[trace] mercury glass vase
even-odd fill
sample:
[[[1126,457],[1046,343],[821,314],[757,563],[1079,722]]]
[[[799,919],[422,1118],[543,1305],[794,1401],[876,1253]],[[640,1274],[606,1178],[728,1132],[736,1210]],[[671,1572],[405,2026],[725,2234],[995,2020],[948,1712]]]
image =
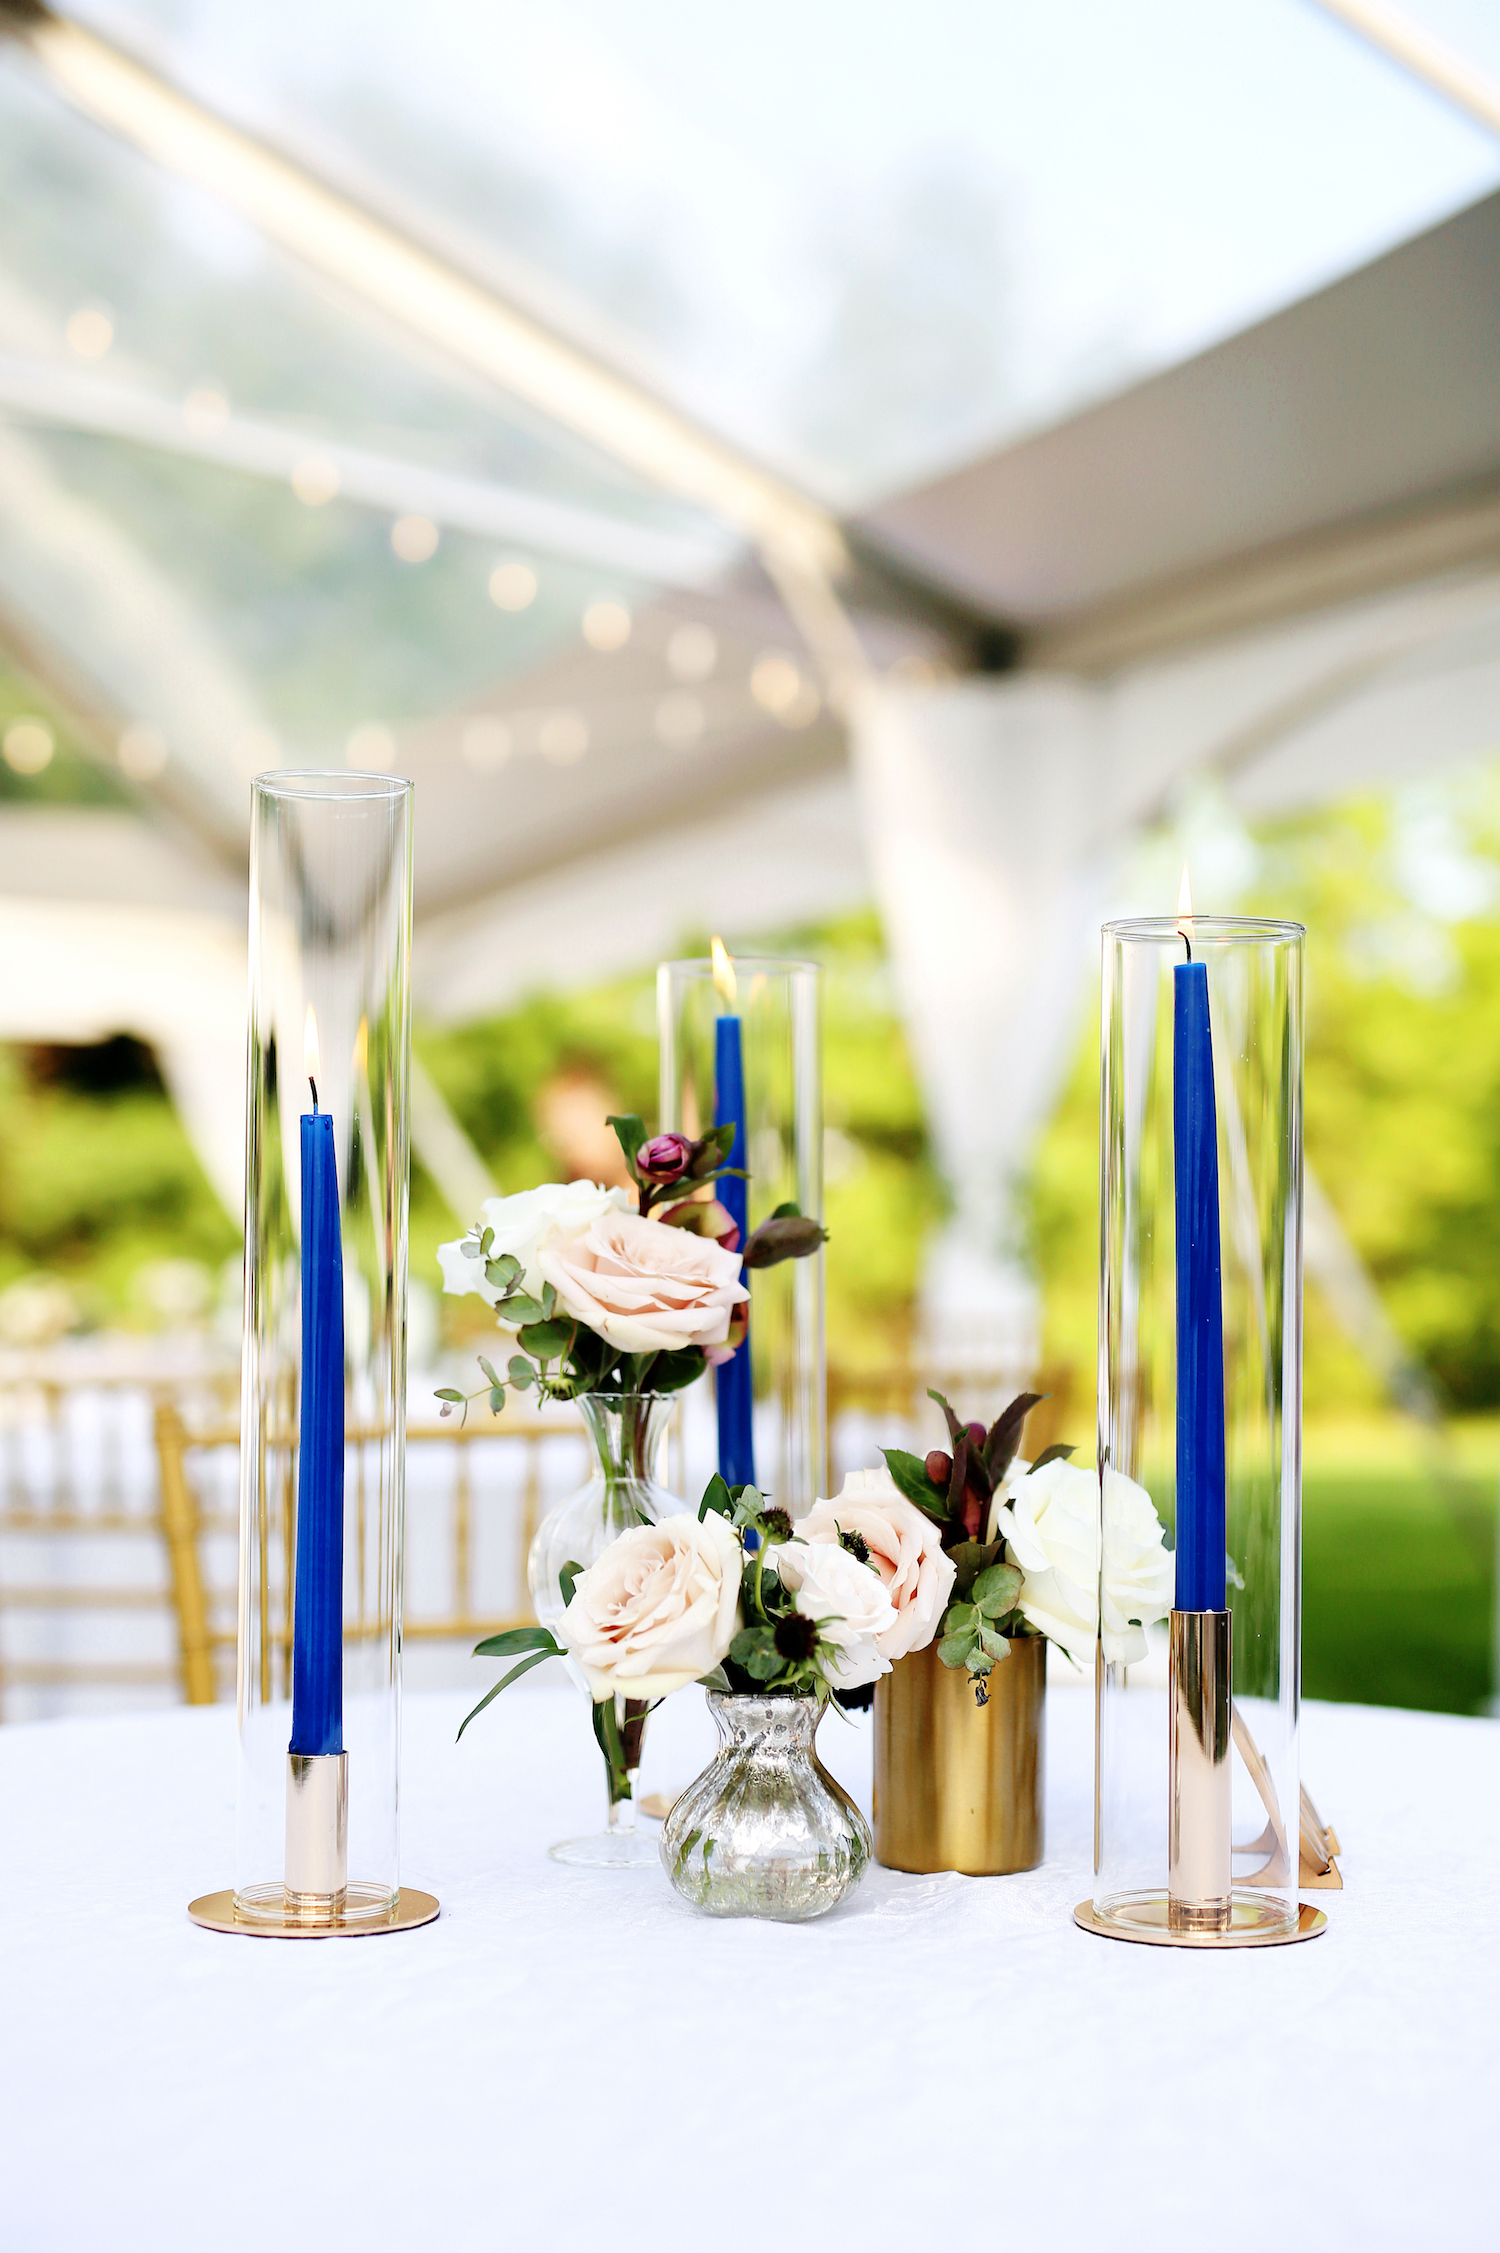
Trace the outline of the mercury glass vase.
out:
[[[586,1570],[622,1532],[686,1512],[687,1504],[664,1485],[657,1474],[671,1395],[591,1393],[577,1400],[596,1457],[589,1481],[541,1523],[527,1558],[529,1587],[538,1622],[554,1632],[565,1608],[560,1575],[567,1564]],[[621,1756],[612,1761],[606,1748],[605,1714],[595,1707],[591,1716],[605,1759],[607,1814],[603,1831],[558,1843],[549,1850],[554,1860],[594,1868],[654,1868],[658,1859],[655,1839],[637,1833],[635,1788],[649,1707],[637,1701],[617,1698],[613,1718]],[[567,1669],[586,1695],[590,1695],[583,1673],[570,1658]]]
[[[721,1744],[708,1768],[678,1797],[663,1827],[659,1854],[674,1887],[692,1905],[714,1916],[757,1916],[778,1921],[806,1921],[832,1910],[859,1884],[872,1856],[872,1837],[864,1817],[817,1758],[814,1739],[824,1707],[814,1698],[733,1696],[709,1691],[707,1700]]]

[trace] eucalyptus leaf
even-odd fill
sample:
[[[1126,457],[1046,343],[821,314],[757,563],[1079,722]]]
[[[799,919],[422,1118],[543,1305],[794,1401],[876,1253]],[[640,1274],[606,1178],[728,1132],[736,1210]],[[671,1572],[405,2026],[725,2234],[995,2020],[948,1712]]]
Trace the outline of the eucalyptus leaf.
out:
[[[993,1661],[1002,1661],[1008,1659],[1010,1652],[1009,1644],[1007,1640],[986,1627],[980,1631],[979,1642],[982,1649]]]
[[[965,1633],[944,1637],[937,1645],[938,1658],[946,1668],[955,1669],[964,1665],[975,1643],[975,1636]]]
[[[536,1373],[531,1363],[518,1354],[510,1359],[507,1372],[509,1381],[513,1388],[519,1391],[529,1390],[536,1381]]]
[[[551,1282],[546,1282],[543,1287],[542,1298],[542,1309],[544,1319],[550,1320],[554,1313],[557,1302],[557,1295],[555,1287]]]
[[[551,1360],[566,1351],[574,1333],[574,1324],[569,1320],[527,1321],[518,1332],[518,1342],[524,1351],[539,1360]]]
[[[502,1382],[490,1361],[481,1354],[478,1358],[478,1365],[491,1386],[499,1386]]]
[[[517,1326],[540,1322],[543,1318],[542,1304],[539,1300],[527,1293],[519,1292],[513,1294],[505,1301],[503,1310],[507,1323]]]
[[[975,1579],[972,1590],[973,1600],[983,1614],[990,1619],[1001,1617],[1013,1608],[1020,1592],[1023,1576],[1015,1566],[997,1563],[982,1571]]]
[[[991,1672],[994,1661],[979,1645],[977,1641],[969,1652],[964,1662],[970,1675],[985,1676]]]
[[[435,1398],[456,1404],[461,1403],[465,1397],[459,1390],[451,1387],[445,1387],[436,1389]]]
[[[942,1632],[946,1637],[961,1633],[973,1635],[978,1633],[982,1624],[982,1616],[978,1607],[971,1604],[957,1604],[950,1606],[942,1622]]]

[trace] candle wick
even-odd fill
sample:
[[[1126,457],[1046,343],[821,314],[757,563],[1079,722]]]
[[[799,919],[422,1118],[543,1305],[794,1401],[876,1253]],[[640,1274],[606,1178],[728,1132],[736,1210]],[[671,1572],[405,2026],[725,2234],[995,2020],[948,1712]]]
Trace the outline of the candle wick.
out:
[[[1187,962],[1192,962],[1192,949],[1191,940],[1186,930],[1179,927],[1179,934],[1182,938],[1186,952],[1186,958]]]
[[[318,1115],[319,1107],[318,1094],[315,1079],[309,1074],[309,1084],[312,1095],[314,1110],[314,1115]]]

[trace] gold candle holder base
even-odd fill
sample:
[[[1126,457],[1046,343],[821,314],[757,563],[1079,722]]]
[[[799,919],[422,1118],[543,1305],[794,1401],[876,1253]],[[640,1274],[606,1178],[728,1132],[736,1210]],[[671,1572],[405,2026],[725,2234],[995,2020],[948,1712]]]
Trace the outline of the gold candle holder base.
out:
[[[1088,1899],[1074,1907],[1074,1921],[1082,1929],[1110,1939],[1149,1944],[1196,1948],[1233,1948],[1290,1944],[1320,1936],[1327,1928],[1327,1913],[1304,1903],[1293,1920],[1288,1917],[1285,1903],[1238,1891],[1232,1895],[1229,1925],[1217,1930],[1185,1930],[1171,1921],[1169,1895],[1165,1892],[1134,1897],[1102,1915]]]
[[[290,1908],[279,1918],[273,1915],[242,1916],[237,1910],[232,1888],[200,1897],[189,1904],[188,1913],[194,1923],[205,1929],[254,1937],[289,1939],[325,1939],[337,1937],[360,1937],[412,1929],[433,1922],[441,1912],[436,1896],[403,1886],[387,1914],[342,1914],[328,1921],[313,1924]]]

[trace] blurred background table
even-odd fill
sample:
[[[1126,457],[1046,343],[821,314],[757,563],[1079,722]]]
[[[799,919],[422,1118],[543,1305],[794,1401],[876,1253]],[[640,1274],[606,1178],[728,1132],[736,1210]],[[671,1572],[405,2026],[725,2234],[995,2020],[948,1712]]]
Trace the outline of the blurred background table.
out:
[[[1105,1943],[1073,1928],[1069,1913],[1089,1887],[1092,1699],[1055,1679],[1049,1718],[1049,1856],[1036,1874],[991,1882],[875,1871],[847,1908],[810,1927],[708,1921],[685,1908],[655,1872],[607,1878],[554,1866],[544,1847],[597,1816],[598,1761],[574,1692],[523,1684],[455,1746],[463,1698],[430,1692],[407,1700],[403,1869],[444,1906],[433,1928],[354,1944],[282,1945],[197,1931],[186,1902],[231,1878],[234,1716],[228,1708],[14,1727],[0,1733],[6,2242],[24,2248],[351,2247],[379,2241],[440,2247],[738,2245],[783,2233],[808,2246],[922,2246],[956,2225],[944,2179],[970,2150],[975,2228],[1061,2249],[1162,2244],[1210,2210],[1220,2247],[1258,2249],[1284,2235],[1335,2247],[1491,2243],[1499,1956],[1489,1935],[1500,1832],[1500,1724],[1317,1704],[1306,1709],[1305,1772],[1344,1841],[1347,1891],[1319,1896],[1331,1931],[1306,1946],[1214,1957]],[[644,1788],[681,1785],[712,1740],[702,1703],[689,1692],[652,1722]],[[869,1731],[827,1720],[824,1754],[868,1807]],[[749,2214],[748,2169],[757,2151],[779,2163],[763,2218]],[[1235,2110],[1213,2113],[1214,2057],[1234,2060]],[[1294,2078],[1281,2066],[1287,2017],[1298,2027]]]

